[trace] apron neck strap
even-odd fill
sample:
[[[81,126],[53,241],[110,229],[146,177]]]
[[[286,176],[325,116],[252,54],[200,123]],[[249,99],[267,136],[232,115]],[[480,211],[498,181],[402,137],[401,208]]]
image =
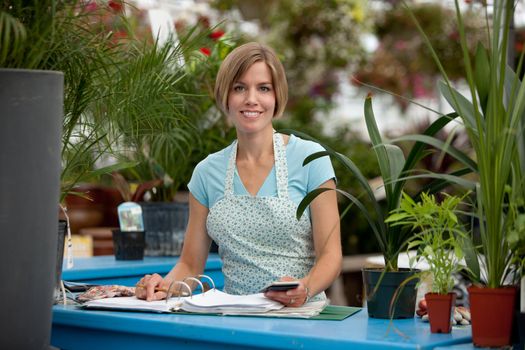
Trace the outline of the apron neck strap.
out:
[[[286,156],[286,149],[281,135],[274,133],[273,135],[274,157],[277,188],[278,196],[280,198],[288,198],[288,172]],[[235,140],[232,146],[232,151],[229,160],[226,175],[224,196],[233,196],[234,190],[233,182],[236,166],[236,159],[238,144],[237,140]]]

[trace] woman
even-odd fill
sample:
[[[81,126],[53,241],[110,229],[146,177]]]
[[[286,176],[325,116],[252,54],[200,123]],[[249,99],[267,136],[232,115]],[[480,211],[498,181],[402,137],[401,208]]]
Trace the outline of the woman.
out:
[[[301,306],[313,296],[317,300],[326,299],[324,292],[338,276],[342,259],[340,241],[339,218],[335,191],[325,191],[310,204],[310,212],[298,221],[296,217],[297,205],[308,192],[318,187],[335,188],[334,172],[328,157],[322,157],[303,167],[302,163],[307,156],[322,149],[318,144],[295,137],[275,133],[272,124],[273,119],[282,115],[287,101],[288,89],[284,69],[272,49],[258,43],[248,43],[233,50],[221,65],[216,81],[215,96],[219,106],[235,125],[238,139],[225,149],[210,155],[198,164],[188,185],[190,192],[190,215],[183,248],[179,262],[164,278],[157,274],[144,276],[139,283],[147,287],[137,289],[137,297],[156,301],[166,297],[166,293],[156,290],[165,289],[174,281],[201,274],[205,266],[212,238],[218,243],[225,279],[225,291],[232,294],[247,294],[256,293],[271,282],[278,280],[298,280],[299,287],[286,291],[269,291],[265,293],[267,297],[293,307]]]

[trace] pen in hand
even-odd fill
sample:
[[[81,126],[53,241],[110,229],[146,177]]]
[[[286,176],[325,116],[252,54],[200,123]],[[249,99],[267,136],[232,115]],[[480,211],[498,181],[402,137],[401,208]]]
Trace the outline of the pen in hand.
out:
[[[169,289],[168,288],[156,287],[155,287],[154,291],[157,292],[163,292],[168,293]],[[136,284],[135,288],[139,288],[146,289],[147,287],[147,286],[143,284]],[[181,294],[181,296],[187,296],[190,294],[187,292],[182,291]],[[177,292],[174,292],[170,295],[174,296],[177,296]]]

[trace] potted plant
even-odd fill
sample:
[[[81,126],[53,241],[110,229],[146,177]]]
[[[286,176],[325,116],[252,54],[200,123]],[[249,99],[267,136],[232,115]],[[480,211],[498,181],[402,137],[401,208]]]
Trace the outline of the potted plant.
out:
[[[191,176],[194,166],[208,154],[216,151],[225,146],[232,139],[230,129],[220,118],[220,113],[213,104],[212,89],[214,76],[221,62],[234,45],[226,38],[217,38],[212,29],[198,30],[194,27],[180,39],[181,45],[165,45],[161,47],[151,46],[149,54],[159,56],[156,61],[151,62],[151,70],[155,70],[156,81],[163,80],[164,84],[159,86],[161,90],[151,91],[146,95],[134,88],[135,80],[127,71],[140,71],[144,66],[142,57],[138,56],[131,50],[128,62],[121,67],[118,82],[120,91],[132,91],[126,98],[136,107],[122,112],[119,102],[119,96],[110,97],[105,105],[109,110],[115,126],[115,133],[120,135],[120,145],[126,150],[120,155],[130,161],[135,161],[138,165],[122,173],[128,182],[140,184],[158,182],[139,197],[135,198],[142,206],[146,236],[146,245],[145,256],[178,256],[181,251],[188,218],[188,197],[185,187]],[[213,47],[204,55],[198,48],[203,45],[210,46],[208,41],[213,41]],[[144,115],[144,105],[153,105],[148,110],[148,116]],[[180,60],[187,63],[179,65]]]
[[[35,1],[13,1],[2,2],[0,9],[0,67],[11,68],[2,71],[1,104],[7,108],[7,127],[2,129],[2,145],[9,157],[4,161],[11,166],[1,172],[3,196],[11,204],[7,221],[2,221],[6,250],[3,275],[12,275],[12,268],[16,266],[16,275],[24,279],[24,286],[14,283],[2,289],[2,298],[9,321],[3,322],[6,328],[0,343],[6,347],[28,348],[43,347],[49,343],[53,283],[61,279],[50,277],[61,272],[63,241],[57,240],[57,205],[66,194],[73,192],[76,184],[109,172],[127,167],[134,163],[121,163],[97,169],[93,166],[102,155],[112,151],[117,140],[111,132],[113,128],[102,103],[106,97],[120,95],[120,107],[123,114],[135,102],[124,99],[121,91],[116,90],[115,77],[119,71],[119,64],[124,64],[128,58],[122,46],[114,42],[112,34],[92,29],[87,13],[90,3],[53,0]],[[143,77],[153,77],[134,86],[146,93],[152,85],[165,83],[154,80],[153,71],[143,70]],[[28,302],[9,313],[10,301],[20,298]],[[27,336],[27,322],[30,318],[34,324],[31,336]],[[151,55],[142,60],[145,65],[159,56]],[[29,80],[28,76],[42,76],[42,82]],[[129,40],[131,44],[138,45],[138,41]],[[156,105],[144,104],[152,109]],[[53,73],[54,69],[65,74]],[[30,72],[26,69],[40,70]]]
[[[463,15],[456,0],[456,14],[469,92],[468,98],[464,96],[453,87],[447,74],[440,64],[440,59],[433,50],[425,33],[420,30],[444,78],[444,82],[440,84],[441,93],[460,117],[475,153],[477,180],[473,183],[476,197],[476,212],[479,221],[480,247],[478,252],[471,243],[464,246],[466,260],[475,283],[469,290],[474,344],[478,346],[503,346],[509,344],[517,283],[523,272],[516,267],[516,250],[512,250],[509,234],[517,225],[519,216],[513,215],[509,208],[510,203],[523,203],[525,168],[525,147],[523,130],[525,123],[525,84],[507,64],[510,26],[516,1],[510,0],[495,0],[491,5],[491,13],[487,12],[489,28],[485,28],[489,45],[487,49],[479,42],[474,60],[467,53],[467,35],[465,31]],[[430,138],[423,140],[420,136],[411,138],[426,142],[434,142]],[[519,60],[518,70],[522,70],[523,51]],[[489,5],[483,2],[486,12]],[[524,212],[522,204],[519,212]]]
[[[434,195],[422,193],[420,201],[416,202],[404,192],[399,208],[393,211],[386,221],[394,225],[407,226],[414,230],[414,235],[408,243],[407,250],[417,249],[417,254],[410,259],[427,262],[428,269],[420,272],[420,277],[431,276],[431,292],[425,294],[425,299],[427,304],[431,333],[451,333],[451,322],[454,312],[456,294],[452,292],[454,284],[453,275],[463,269],[460,263],[463,258],[463,254],[460,243],[466,236],[462,226],[456,214],[457,208],[463,197],[451,196],[443,192],[444,198],[439,204]]]
[[[60,164],[60,137],[63,113],[62,108],[64,96],[64,75],[59,72],[48,70],[43,62],[47,57],[47,51],[54,42],[53,31],[55,27],[56,1],[47,0],[36,2],[4,1],[0,8],[0,48],[0,104],[2,108],[3,126],[0,130],[0,143],[3,151],[2,162],[10,166],[3,166],[0,172],[0,183],[3,201],[9,206],[2,208],[3,218],[0,222],[2,234],[1,274],[3,278],[12,282],[2,288],[1,305],[5,311],[2,323],[4,328],[0,337],[1,348],[43,348],[49,345],[52,301],[56,255]],[[27,334],[27,323],[30,319],[33,325],[31,333]],[[21,305],[15,305],[12,300],[25,300]]]
[[[373,232],[385,261],[385,268],[363,268],[363,278],[367,303],[368,316],[378,318],[407,318],[414,317],[416,296],[416,280],[412,280],[400,293],[394,309],[390,310],[390,303],[395,292],[401,283],[418,271],[398,267],[398,255],[405,250],[411,237],[411,231],[386,221],[389,213],[398,208],[401,198],[403,189],[412,171],[420,160],[427,155],[426,145],[422,142],[415,142],[406,158],[398,146],[384,142],[379,132],[373,112],[371,95],[365,101],[364,113],[369,136],[378,162],[385,189],[386,201],[386,209],[375,196],[373,189],[358,167],[351,159],[322,143],[326,151],[316,153],[305,159],[304,165],[317,158],[329,155],[342,163],[351,175],[355,176],[364,190],[366,199],[373,205],[371,211],[366,207],[363,200],[343,190],[336,190],[351,201],[351,205],[356,205],[366,219]],[[453,113],[448,115],[443,115],[429,126],[424,132],[424,136],[433,136],[446,125],[455,118],[457,114]],[[308,206],[316,197],[328,189],[316,189],[308,194],[299,205],[296,216],[301,216]],[[313,139],[307,135],[296,131],[288,131],[307,139]],[[446,181],[434,185],[434,191],[439,190]],[[457,175],[471,170],[459,169]],[[443,144],[440,140],[436,145]]]

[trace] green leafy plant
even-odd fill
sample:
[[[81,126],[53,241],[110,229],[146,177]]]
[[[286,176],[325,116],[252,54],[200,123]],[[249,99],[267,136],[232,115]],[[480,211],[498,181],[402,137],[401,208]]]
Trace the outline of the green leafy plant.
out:
[[[481,247],[479,253],[471,243],[464,246],[467,263],[474,279],[492,288],[516,282],[520,274],[514,274],[516,251],[512,251],[508,233],[515,229],[519,215],[513,215],[509,208],[510,203],[523,203],[525,168],[525,84],[507,64],[507,50],[509,43],[509,30],[515,4],[514,0],[495,0],[492,5],[492,13],[489,17],[488,5],[484,3],[486,18],[486,33],[489,44],[488,49],[478,42],[475,58],[471,59],[468,53],[468,40],[463,17],[458,0],[455,0],[456,16],[469,92],[468,97],[464,96],[454,88],[438,56],[417,20],[413,17],[444,79],[439,90],[459,116],[464,126],[475,154],[476,164],[475,171],[479,177],[475,182],[449,178],[447,179],[475,189],[476,199],[476,212],[479,220]],[[433,144],[436,139],[414,135],[404,138]],[[516,71],[521,71],[524,55],[522,51]],[[467,157],[461,157],[465,165],[474,162]],[[482,269],[478,262],[478,253],[481,257]],[[432,176],[440,177],[440,173]]]
[[[205,131],[215,125],[216,119],[213,112],[213,100],[209,98],[210,81],[222,58],[229,52],[229,40],[221,40],[213,49],[210,58],[198,51],[210,42],[211,29],[190,28],[177,40],[161,45],[150,38],[137,38],[129,28],[128,19],[121,10],[116,10],[107,4],[90,2],[49,0],[39,1],[10,0],[2,3],[0,14],[0,67],[41,69],[63,71],[65,80],[64,113],[62,147],[61,201],[69,193],[75,193],[75,186],[81,183],[96,180],[102,175],[125,169],[132,179],[144,184],[161,178],[162,184],[155,187],[158,198],[170,198],[189,177],[188,172],[197,149],[207,149],[211,140],[202,140]],[[119,23],[118,33],[105,25],[106,21]],[[113,159],[114,165],[99,166],[105,158]]]
[[[517,276],[524,276],[525,272],[525,207],[524,196],[520,197],[518,202],[509,202],[509,210],[507,214],[512,217],[513,225],[509,230],[506,238],[509,244],[509,248],[513,253],[512,262],[514,271]]]
[[[138,47],[131,47],[126,54],[127,60],[121,64],[115,72],[116,93],[104,98],[102,119],[107,115],[111,120],[114,127],[113,133],[124,150],[120,156],[126,160],[138,162],[136,167],[126,170],[125,174],[130,182],[149,183],[153,180],[160,179],[159,183],[148,190],[150,201],[171,201],[179,190],[189,181],[193,167],[208,154],[219,150],[232,140],[230,129],[222,120],[213,100],[213,81],[220,64],[235,44],[226,38],[218,40],[208,56],[199,51],[203,43],[207,43],[211,30],[201,30],[194,27],[179,39],[179,45],[169,42],[163,45],[143,43]],[[129,107],[122,110],[123,102]]]
[[[350,206],[354,205],[358,207],[370,226],[373,232],[385,261],[385,271],[398,271],[398,256],[406,247],[411,235],[409,231],[398,226],[385,222],[390,212],[398,208],[400,203],[402,192],[408,176],[414,169],[419,160],[427,154],[426,146],[421,142],[414,143],[406,159],[403,152],[397,145],[385,143],[380,135],[372,108],[372,101],[370,95],[365,102],[365,119],[369,136],[372,142],[374,152],[378,162],[381,176],[384,184],[386,199],[386,207],[382,205],[376,197],[373,189],[359,168],[351,159],[322,143],[325,150],[314,154],[305,159],[304,164],[323,156],[331,156],[342,163],[346,171],[357,179],[364,191],[363,195],[372,206],[371,213],[362,199],[343,190],[337,189],[335,190],[350,200]],[[449,115],[444,115],[434,122],[424,131],[424,135],[429,136],[434,135],[457,116],[453,113]],[[310,192],[301,202],[297,211],[297,217],[301,216],[311,202],[320,194],[329,189],[320,188]],[[312,138],[296,131],[288,131],[308,139]],[[443,184],[434,184],[437,191]],[[457,174],[463,173],[465,169],[457,170]],[[449,176],[457,176],[453,174]]]
[[[95,164],[103,155],[111,152],[113,144],[104,126],[93,119],[94,108],[112,82],[108,80],[108,70],[115,66],[120,57],[118,47],[110,44],[111,35],[90,31],[85,15],[81,10],[81,2],[52,0],[36,1],[11,0],[2,2],[0,12],[0,68],[18,68],[62,71],[64,75],[64,113],[62,141],[61,201],[71,192],[78,183],[88,181],[106,173],[131,166],[133,164],[124,162],[96,169]]]
[[[464,256],[462,251],[460,241],[465,238],[466,233],[456,214],[458,206],[463,198],[452,196],[444,193],[444,199],[439,203],[434,195],[422,193],[420,201],[416,202],[404,192],[399,208],[393,211],[385,222],[397,226],[407,226],[414,231],[414,235],[409,242],[406,250],[417,249],[417,254],[410,258],[411,266],[416,260],[427,262],[429,270],[423,270],[420,275],[430,274],[432,278],[432,293],[446,294],[452,290],[454,283],[453,274],[460,271],[462,267],[460,263]]]

